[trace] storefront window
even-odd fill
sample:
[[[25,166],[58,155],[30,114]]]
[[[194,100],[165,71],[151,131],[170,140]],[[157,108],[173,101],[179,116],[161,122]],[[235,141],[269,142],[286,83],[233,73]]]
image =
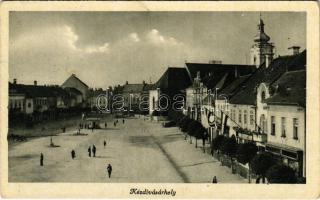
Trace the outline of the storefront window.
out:
[[[239,110],[238,122],[241,123],[242,123],[242,112],[243,111]]]

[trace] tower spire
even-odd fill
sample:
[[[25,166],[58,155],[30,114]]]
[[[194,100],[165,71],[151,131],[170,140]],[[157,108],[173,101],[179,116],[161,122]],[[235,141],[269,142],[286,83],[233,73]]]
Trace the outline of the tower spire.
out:
[[[260,15],[260,19],[261,21],[262,17],[261,11],[259,15]]]
[[[273,47],[272,43],[269,43],[270,38],[264,31],[264,25],[265,25],[263,21],[261,11],[259,14],[258,33],[255,35],[254,40],[255,43],[251,49],[251,59],[250,63],[257,66],[258,68],[262,63],[266,63],[267,66],[269,64],[273,57]]]

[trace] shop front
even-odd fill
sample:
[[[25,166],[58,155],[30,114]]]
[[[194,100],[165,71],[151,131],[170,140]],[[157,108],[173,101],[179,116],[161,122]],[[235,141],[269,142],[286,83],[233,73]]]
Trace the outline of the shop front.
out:
[[[300,149],[293,147],[288,146],[286,145],[271,143],[267,143],[266,146],[266,151],[271,153],[279,157],[279,158],[282,162],[295,170],[297,176],[301,177],[305,176],[303,172],[303,151]]]

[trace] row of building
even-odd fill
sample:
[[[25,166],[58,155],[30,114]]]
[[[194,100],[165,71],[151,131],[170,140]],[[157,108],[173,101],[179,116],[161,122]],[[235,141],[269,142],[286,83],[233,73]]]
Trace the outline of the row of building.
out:
[[[185,94],[184,114],[201,122],[208,131],[211,139],[220,133],[229,136],[234,135],[239,142],[251,141],[256,143],[259,148],[277,155],[285,163],[294,168],[299,176],[305,177],[306,169],[306,91],[306,50],[299,52],[299,47],[295,46],[289,48],[291,54],[283,56],[274,56],[274,46],[270,41],[270,37],[265,33],[263,20],[259,19],[258,32],[254,39],[254,43],[251,49],[251,65],[230,65],[219,62],[207,63],[186,63],[184,68],[169,68],[149,92],[149,100],[150,114],[159,108],[162,93],[170,96],[172,103],[176,94]]]
[[[71,111],[82,111],[94,108],[97,104],[95,96],[96,97],[102,94],[106,94],[107,90],[100,89],[92,89],[74,74],[72,74],[61,86],[57,85],[39,85],[35,80],[33,85],[19,84],[16,79],[9,83],[9,97],[8,108],[10,120],[11,122],[23,119],[30,119],[34,121],[45,119],[55,119],[59,113],[67,113]],[[102,98],[102,105],[106,103]]]

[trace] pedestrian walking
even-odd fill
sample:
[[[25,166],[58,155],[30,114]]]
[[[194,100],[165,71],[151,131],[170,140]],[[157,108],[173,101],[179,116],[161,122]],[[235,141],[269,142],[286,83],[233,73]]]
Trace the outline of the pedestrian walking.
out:
[[[213,183],[217,183],[217,179],[216,176],[214,176],[212,182]]]
[[[114,121],[114,127],[116,127],[116,121]]]
[[[112,167],[109,163],[107,167],[108,177],[111,178],[112,168]]]
[[[74,149],[73,151],[72,149],[71,154],[72,159],[74,159],[76,157]]]
[[[51,136],[50,138],[50,146],[53,147],[54,145],[52,138]]]
[[[91,157],[91,147],[89,145],[88,152],[89,157]]]
[[[106,144],[106,140],[104,140],[103,144],[105,149],[107,142]]]
[[[96,148],[94,144],[92,148],[93,157],[95,157],[96,153]]]
[[[122,119],[124,125],[125,121],[123,118],[123,121]]]
[[[107,122],[105,122],[105,128],[107,128]]]
[[[40,166],[43,166],[44,156],[42,152],[40,155]]]

